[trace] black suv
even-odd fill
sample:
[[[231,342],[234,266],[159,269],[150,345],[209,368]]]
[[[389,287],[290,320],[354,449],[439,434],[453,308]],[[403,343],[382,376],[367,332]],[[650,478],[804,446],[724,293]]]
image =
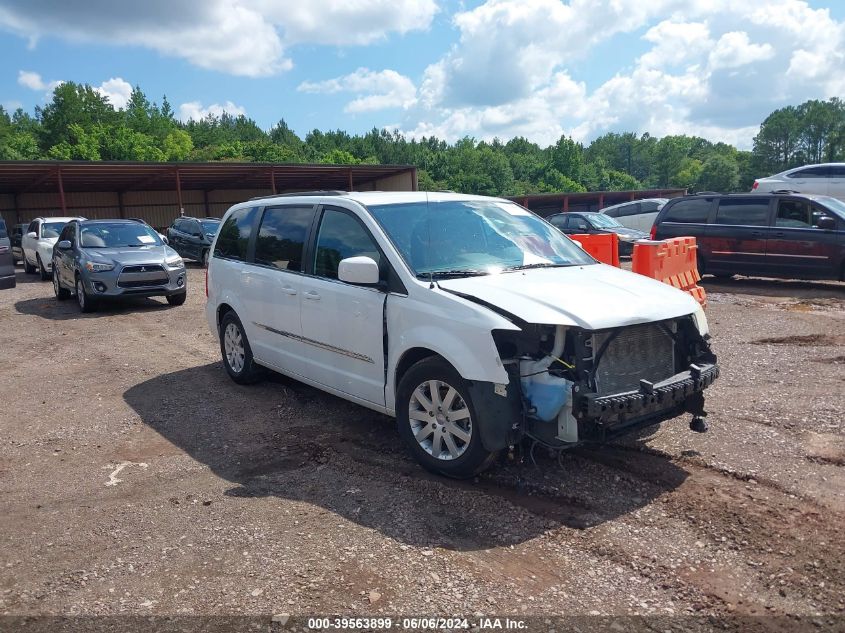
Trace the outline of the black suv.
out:
[[[740,274],[782,278],[845,280],[845,203],[832,197],[785,192],[761,194],[719,194],[705,193],[671,199],[658,214],[652,232],[653,239],[664,239],[679,236],[693,236],[697,239],[699,272],[724,277]]]
[[[170,246],[175,250],[185,259],[189,259],[201,262],[206,267],[208,263],[209,250],[220,224],[220,218],[196,218],[183,216],[175,219],[173,223],[167,230],[167,238]]]

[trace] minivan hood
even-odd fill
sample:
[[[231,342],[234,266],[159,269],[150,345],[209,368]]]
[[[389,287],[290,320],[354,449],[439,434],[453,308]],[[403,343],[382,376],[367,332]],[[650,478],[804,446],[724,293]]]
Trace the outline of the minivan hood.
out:
[[[539,324],[574,326],[592,330],[670,319],[694,313],[698,308],[698,303],[688,294],[654,279],[603,264],[559,268],[546,268],[472,277],[442,280],[437,282],[442,289],[477,299],[500,309],[530,323]]]

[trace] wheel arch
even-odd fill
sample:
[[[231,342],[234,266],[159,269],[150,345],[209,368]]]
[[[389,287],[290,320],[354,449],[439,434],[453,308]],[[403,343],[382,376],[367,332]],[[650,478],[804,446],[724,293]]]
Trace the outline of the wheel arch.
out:
[[[234,312],[237,317],[237,313],[233,307],[229,303],[223,302],[218,305],[216,313],[216,323],[219,330],[219,327],[225,314],[229,312]]]

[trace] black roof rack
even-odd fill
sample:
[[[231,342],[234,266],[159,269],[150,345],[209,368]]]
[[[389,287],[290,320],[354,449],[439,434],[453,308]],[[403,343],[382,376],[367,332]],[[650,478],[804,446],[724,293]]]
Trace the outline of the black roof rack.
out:
[[[250,201],[283,197],[314,196],[338,196],[347,195],[348,191],[334,190],[317,190],[315,191],[291,192],[261,196],[250,198]]]
[[[780,189],[778,190],[774,190],[770,193],[777,194],[795,194],[800,193],[800,192],[796,190],[786,189]]]
[[[698,191],[691,195],[723,195],[722,193],[713,191]]]

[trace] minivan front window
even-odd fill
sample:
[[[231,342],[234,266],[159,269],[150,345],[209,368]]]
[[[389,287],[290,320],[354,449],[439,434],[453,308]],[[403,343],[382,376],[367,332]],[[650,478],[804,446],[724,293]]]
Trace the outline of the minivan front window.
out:
[[[99,223],[86,226],[82,226],[80,234],[80,247],[85,248],[112,248],[158,246],[163,245],[157,233],[151,227],[134,222],[124,223]]]
[[[515,204],[503,201],[477,200],[449,200],[451,201],[400,203],[369,206],[369,210],[383,228],[410,268],[417,276],[456,276],[492,273],[523,268],[567,266],[593,264],[594,260],[556,229],[530,212]]]

